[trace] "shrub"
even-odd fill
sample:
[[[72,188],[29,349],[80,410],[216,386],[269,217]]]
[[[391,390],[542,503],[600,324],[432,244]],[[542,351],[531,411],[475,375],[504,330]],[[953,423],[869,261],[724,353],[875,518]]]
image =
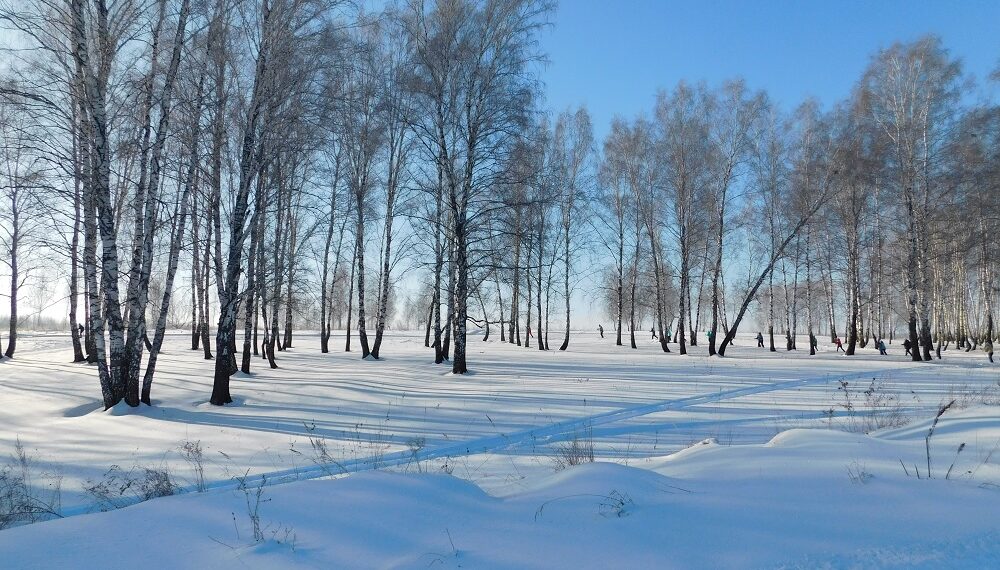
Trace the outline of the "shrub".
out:
[[[18,437],[15,443],[14,453],[10,457],[9,461],[0,466],[0,530],[20,524],[26,524],[59,516],[61,493],[61,477],[45,473],[37,474],[31,458]],[[36,475],[42,483],[35,484]]]
[[[583,433],[578,432],[574,432],[572,439],[565,443],[556,446],[556,453],[553,459],[556,471],[562,470],[568,467],[594,462],[595,458],[594,453],[594,446],[592,433],[592,429],[589,425]]]
[[[99,481],[87,480],[84,490],[93,497],[98,507],[103,511],[113,510],[151,499],[175,494],[178,488],[168,469],[162,468],[133,466],[126,471],[117,465],[112,465]]]

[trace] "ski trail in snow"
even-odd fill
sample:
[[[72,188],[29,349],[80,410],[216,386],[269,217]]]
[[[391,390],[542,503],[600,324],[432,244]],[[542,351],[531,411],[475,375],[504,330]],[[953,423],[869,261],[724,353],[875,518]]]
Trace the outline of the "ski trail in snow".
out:
[[[482,448],[465,455],[521,448],[528,446],[545,445],[565,441],[574,437],[582,430],[587,430],[659,412],[679,410],[700,405],[717,403],[736,398],[799,388],[810,385],[831,382],[850,381],[883,376],[890,373],[900,373],[910,370],[894,368],[834,376],[826,376],[754,385],[624,408],[575,419],[561,421],[544,426],[524,430],[507,435],[501,435],[468,442],[464,446]],[[765,418],[748,418],[744,421],[754,419],[774,420],[784,416],[772,416]],[[449,456],[445,454],[426,458],[431,459]],[[506,443],[493,445],[501,438]],[[815,417],[825,417],[821,411]],[[686,422],[681,422],[677,427],[682,427]],[[423,452],[419,459],[425,459]],[[705,425],[713,422],[705,421]]]
[[[458,457],[545,445],[565,440],[581,430],[615,423],[659,412],[677,410],[704,404],[710,404],[741,397],[794,389],[817,384],[881,377],[891,373],[899,374],[909,372],[912,368],[891,368],[841,375],[832,375],[759,384],[628,407],[513,432],[439,446],[415,453],[408,449],[376,456],[360,457],[339,462],[287,469],[249,475],[240,479],[220,480],[206,483],[205,490],[237,490],[242,485],[253,488],[374,470],[447,457]],[[81,505],[63,510],[63,517],[85,514],[92,510],[89,506]],[[195,487],[179,487],[177,494],[196,492]]]

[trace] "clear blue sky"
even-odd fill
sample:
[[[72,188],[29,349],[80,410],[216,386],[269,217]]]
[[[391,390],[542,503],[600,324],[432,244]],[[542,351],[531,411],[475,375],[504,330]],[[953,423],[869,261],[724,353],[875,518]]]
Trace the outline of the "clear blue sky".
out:
[[[561,0],[552,29],[543,34],[541,46],[552,61],[543,71],[549,108],[557,110],[586,103],[593,116],[596,134],[602,138],[615,114],[629,117],[651,110],[657,88],[672,88],[681,79],[714,83],[741,75],[753,89],[765,89],[787,110],[811,94],[827,106],[847,96],[875,51],[898,40],[909,41],[929,32],[942,36],[945,46],[963,61],[965,69],[983,80],[1000,62],[1000,0],[842,0],[821,2],[813,0],[699,0]]]

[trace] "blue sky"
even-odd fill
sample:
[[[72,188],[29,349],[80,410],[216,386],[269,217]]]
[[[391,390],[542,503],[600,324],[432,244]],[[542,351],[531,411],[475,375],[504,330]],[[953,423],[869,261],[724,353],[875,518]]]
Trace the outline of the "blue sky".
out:
[[[728,77],[743,76],[752,88],[764,89],[785,108],[792,108],[809,95],[817,97],[825,107],[847,96],[873,54],[898,40],[909,41],[929,32],[942,36],[945,46],[963,61],[966,70],[983,79],[1000,62],[1000,1],[854,0],[820,1],[622,0],[561,0],[552,29],[543,34],[541,46],[551,61],[542,72],[549,108],[557,110],[586,103],[594,119],[596,135],[602,137],[615,114],[631,117],[641,112],[651,112],[656,89],[673,87],[680,79],[717,84]]]

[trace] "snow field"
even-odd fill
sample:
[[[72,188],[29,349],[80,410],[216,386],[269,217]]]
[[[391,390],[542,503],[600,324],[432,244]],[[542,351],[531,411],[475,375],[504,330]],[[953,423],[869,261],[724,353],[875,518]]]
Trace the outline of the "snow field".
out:
[[[931,440],[934,480],[916,480],[914,469],[925,470],[927,422],[942,402],[967,391],[966,404],[992,397],[1000,372],[980,355],[947,351],[943,361],[923,365],[863,349],[858,357],[758,351],[748,336],[724,359],[661,353],[654,342],[634,350],[579,332],[566,353],[471,341],[472,375],[457,378],[433,363],[420,335],[389,337],[382,362],[362,362],[352,353],[319,354],[315,336],[299,336],[294,350],[280,354],[277,371],[256,365],[253,375],[234,379],[234,407],[208,406],[209,367],[182,334],[170,337],[158,369],[153,408],[101,410],[93,369],[66,363],[66,350],[56,340],[40,336],[17,360],[0,362],[0,386],[6,395],[0,414],[0,448],[11,449],[20,438],[40,470],[62,476],[62,513],[73,515],[95,510],[94,498],[83,489],[104,476],[110,466],[153,466],[169,470],[182,491],[195,491],[196,476],[178,448],[185,440],[202,444],[208,493],[185,493],[108,513],[68,518],[0,532],[0,560],[16,560],[14,567],[114,567],[84,537],[96,526],[101,532],[166,536],[152,558],[161,567],[539,567],[720,567],[884,565],[940,567],[997,560],[996,536],[1000,477],[992,452],[1000,443],[997,408],[972,407],[946,413]],[[266,482],[260,509],[268,540],[253,543],[245,494],[233,477],[242,477],[250,490]],[[873,413],[914,418],[912,423],[871,436],[841,430],[792,428],[860,428]],[[599,463],[556,471],[557,458],[574,442],[592,445]],[[895,397],[871,413],[864,392],[874,380],[877,394]],[[61,548],[31,552],[33,541],[55,541]],[[848,382],[853,410],[846,410],[842,381]],[[953,462],[952,481],[940,481]]]

